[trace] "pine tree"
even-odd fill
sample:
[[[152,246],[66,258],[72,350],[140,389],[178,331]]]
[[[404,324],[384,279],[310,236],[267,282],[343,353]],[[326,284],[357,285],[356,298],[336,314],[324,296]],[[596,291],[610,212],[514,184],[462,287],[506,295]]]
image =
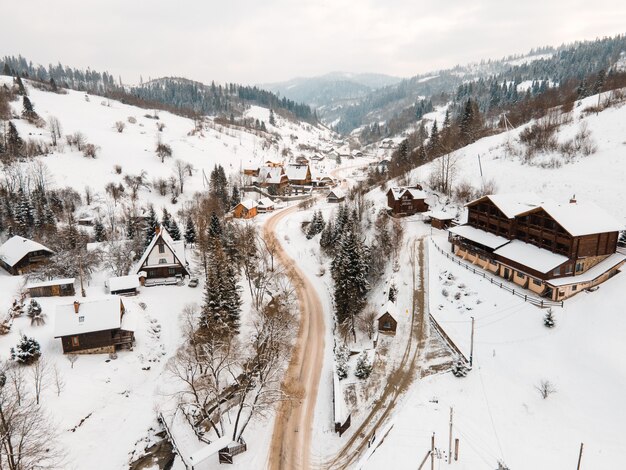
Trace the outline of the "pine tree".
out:
[[[27,236],[34,224],[34,209],[29,198],[22,189],[20,189],[18,195],[17,203],[13,212],[18,231],[23,236]]]
[[[347,378],[349,369],[349,363],[348,365],[349,356],[349,352],[348,348],[343,345],[336,348],[335,355],[336,372],[340,380]]]
[[[357,360],[357,363],[354,375],[360,379],[365,379],[369,377],[372,371],[373,367],[369,360],[367,352],[363,351],[359,356]]]
[[[210,240],[218,240],[222,238],[223,232],[222,225],[219,218],[215,212],[212,212],[210,217],[209,224],[207,231],[208,236]]]
[[[388,300],[395,303],[397,298],[397,293],[398,291],[396,286],[395,283],[392,282],[390,286],[388,296]]]
[[[459,378],[467,376],[469,369],[464,359],[460,358],[458,358],[454,363],[452,367],[452,372],[454,376]]]
[[[239,189],[237,185],[233,185],[231,197],[230,202],[230,207],[231,209],[237,206],[241,201],[241,199]]]
[[[165,207],[163,209],[161,223],[167,230],[169,233],[171,230],[171,216],[170,214]]]
[[[438,150],[439,146],[439,133],[438,128],[437,121],[435,120],[432,127],[428,144],[428,150],[431,155]]]
[[[173,218],[170,223],[170,227],[169,230],[168,230],[172,238],[172,239],[176,241],[181,240],[181,235],[179,227],[177,223]]]
[[[544,317],[544,325],[549,328],[553,328],[555,326],[556,322],[551,308],[550,307],[547,311],[546,315]]]
[[[447,108],[443,123],[443,127],[444,129],[450,126],[449,108]]]
[[[19,342],[15,348],[11,348],[11,359],[16,362],[27,365],[37,361],[41,355],[41,349],[39,343],[34,338],[30,338],[23,334]]]
[[[26,96],[27,94],[26,90],[23,83],[21,79],[21,77],[17,76],[15,79],[15,83],[18,87],[18,95],[22,96]]]
[[[23,108],[22,115],[27,118],[31,118],[37,115],[34,111],[34,108],[28,96],[23,96]]]
[[[106,236],[104,226],[101,221],[97,219],[94,226],[94,231],[95,241],[97,242],[101,242],[105,240]],[[128,237],[131,238],[133,237]]]
[[[311,221],[309,224],[306,236],[307,239],[310,239],[324,230],[325,223],[323,217],[321,210],[315,212]]]
[[[320,246],[324,252],[329,253],[331,252],[333,247],[334,241],[334,226],[332,220],[325,224],[325,227],[321,234],[320,241]]]
[[[23,145],[23,141],[20,136],[14,124],[10,120],[8,124],[7,141],[7,150],[10,156],[19,156],[21,153]]]
[[[149,245],[156,234],[157,230],[159,227],[159,222],[155,211],[153,206],[150,206],[148,216],[146,223],[145,236],[144,245],[147,246]]]
[[[186,244],[191,245],[195,244],[196,240],[196,232],[194,224],[192,219],[189,215],[186,222],[185,234],[184,236]]]
[[[277,125],[276,124],[276,122],[274,113],[273,109],[270,109],[269,120],[269,124],[273,126]]]

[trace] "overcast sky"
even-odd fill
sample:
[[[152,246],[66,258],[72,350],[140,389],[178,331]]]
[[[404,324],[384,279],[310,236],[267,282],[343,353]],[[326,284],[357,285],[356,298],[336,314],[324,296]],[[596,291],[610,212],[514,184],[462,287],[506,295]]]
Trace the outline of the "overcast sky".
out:
[[[626,33],[626,0],[527,0],[522,2],[449,0],[388,0],[384,1],[364,0],[139,0],[24,0],[11,5],[0,27],[0,55],[21,54],[37,63],[61,62],[66,65],[108,71],[130,83],[166,75],[182,76],[206,82],[266,83],[301,76],[314,76],[332,71],[373,72],[407,77],[445,67],[527,51],[533,47]]]

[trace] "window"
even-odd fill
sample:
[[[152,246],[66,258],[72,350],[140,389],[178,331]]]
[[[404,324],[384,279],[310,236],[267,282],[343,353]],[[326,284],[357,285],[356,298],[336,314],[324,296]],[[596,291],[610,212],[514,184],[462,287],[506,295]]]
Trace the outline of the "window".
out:
[[[577,289],[577,285],[573,285],[572,287],[572,291],[576,291]]]
[[[573,266],[570,264],[569,263],[566,267],[565,274],[567,275],[571,275],[573,272]]]
[[[576,262],[576,273],[583,271],[583,264],[582,262],[578,262],[577,264]]]
[[[388,320],[384,322],[383,327],[385,329],[391,329],[391,325],[390,320],[389,322]]]
[[[79,316],[79,323],[83,323],[84,321],[84,316]]]
[[[524,279],[526,278],[525,274],[522,274],[524,273],[518,271],[517,274],[517,275],[520,279]]]
[[[539,286],[543,285],[541,281],[537,279],[533,279],[532,281],[534,285]]]
[[[176,269],[172,267],[171,266],[168,270],[169,274],[172,275],[176,274]]]
[[[553,275],[555,276],[559,276],[560,274],[560,267],[558,267],[553,270]]]
[[[79,337],[77,336],[72,336],[71,339],[71,346],[73,347],[77,347],[80,345],[79,341]]]
[[[558,291],[558,296],[560,297],[565,295],[566,294],[562,291]]]
[[[159,243],[158,248],[159,246],[159,252],[160,254],[165,253],[165,248],[163,243]]]

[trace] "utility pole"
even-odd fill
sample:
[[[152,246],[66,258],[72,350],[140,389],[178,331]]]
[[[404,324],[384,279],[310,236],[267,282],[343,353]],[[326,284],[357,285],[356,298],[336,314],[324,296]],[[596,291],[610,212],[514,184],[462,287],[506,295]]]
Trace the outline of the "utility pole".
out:
[[[474,331],[475,319],[472,315],[471,320],[471,337],[470,352],[470,356],[469,360],[470,366],[471,368],[473,365],[473,360],[474,340]]]
[[[453,407],[450,407],[450,418],[449,441],[448,462],[450,465],[452,461],[452,442],[453,422]]]
[[[581,469],[581,465],[583,449],[583,443],[581,443],[579,452],[579,456],[578,461],[577,470],[579,470]]]
[[[435,468],[435,434],[433,431],[433,434],[431,438],[431,470],[434,470]]]

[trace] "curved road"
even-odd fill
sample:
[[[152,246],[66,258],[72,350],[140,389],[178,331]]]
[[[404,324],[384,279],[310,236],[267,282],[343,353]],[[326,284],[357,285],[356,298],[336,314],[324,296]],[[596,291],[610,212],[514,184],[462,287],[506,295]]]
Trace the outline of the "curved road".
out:
[[[275,234],[275,228],[280,221],[299,210],[297,205],[272,215],[264,226],[263,235],[267,243],[273,243],[276,247],[276,257],[285,269],[297,293],[300,310],[300,323],[296,342],[284,381],[284,387],[297,397],[293,400],[282,402],[277,412],[271,441],[268,468],[274,470],[308,469],[310,461],[310,446],[315,407],[324,357],[324,343],[325,329],[322,305],[315,289],[293,259],[287,255]]]

